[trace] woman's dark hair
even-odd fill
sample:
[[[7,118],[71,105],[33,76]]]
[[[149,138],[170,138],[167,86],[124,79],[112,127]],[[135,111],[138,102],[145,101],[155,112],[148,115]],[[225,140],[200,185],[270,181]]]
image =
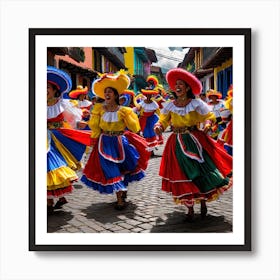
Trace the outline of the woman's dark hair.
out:
[[[115,88],[111,87],[107,87],[110,88],[114,93],[115,100],[118,105],[120,105],[119,100],[119,93],[118,92]]]
[[[195,99],[195,95],[194,95],[190,86],[184,81],[183,81],[187,88],[188,86],[189,88],[189,90],[187,92],[187,98]],[[178,98],[176,94],[176,91],[173,92],[173,93],[176,99]]]

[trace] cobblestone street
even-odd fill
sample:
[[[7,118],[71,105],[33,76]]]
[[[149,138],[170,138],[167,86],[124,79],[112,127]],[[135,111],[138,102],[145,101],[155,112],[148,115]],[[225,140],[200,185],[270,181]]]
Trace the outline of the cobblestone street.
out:
[[[54,214],[48,217],[48,232],[75,233],[75,232],[94,233],[99,232],[142,233],[146,232],[155,233],[164,232],[168,233],[175,232],[232,232],[232,189],[221,196],[219,200],[207,204],[208,208],[208,212],[207,217],[202,221],[200,217],[200,205],[195,205],[195,220],[192,224],[186,221],[186,215],[187,207],[174,204],[172,196],[162,191],[161,190],[161,179],[158,175],[158,172],[163,149],[163,145],[155,151],[155,155],[150,159],[145,178],[141,181],[132,183],[128,187],[127,207],[123,211],[114,210],[114,204],[116,200],[116,195],[102,195],[88,188],[80,182],[74,184],[75,191],[72,194],[67,196],[68,204],[64,205],[61,210],[55,210]],[[165,142],[171,132],[166,132],[164,134]]]

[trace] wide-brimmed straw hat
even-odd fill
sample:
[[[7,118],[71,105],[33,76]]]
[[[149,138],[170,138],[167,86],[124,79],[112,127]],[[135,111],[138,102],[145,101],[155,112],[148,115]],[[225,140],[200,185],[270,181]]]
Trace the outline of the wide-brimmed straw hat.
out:
[[[51,66],[47,66],[47,82],[48,82],[55,85],[58,89],[60,91],[61,95],[70,91],[72,87],[72,81],[70,76],[65,72],[55,67]]]
[[[78,98],[78,96],[82,94],[86,95],[88,92],[88,90],[87,85],[84,89],[83,86],[79,85],[78,84],[77,89],[73,90],[69,93],[69,97],[74,99]]]
[[[206,96],[208,98],[211,96],[218,96],[216,97],[220,99],[221,97],[222,99],[222,93],[219,92],[213,89],[211,89],[207,91]]]
[[[169,70],[166,74],[166,79],[170,87],[173,91],[176,91],[176,82],[177,80],[181,80],[185,82],[191,87],[192,91],[193,94],[198,95],[201,93],[202,89],[202,85],[198,78],[191,73],[181,68],[176,68]]]
[[[157,95],[158,93],[159,92],[155,89],[141,89],[141,92],[145,95]]]
[[[93,82],[92,87],[92,91],[99,97],[103,99],[105,98],[104,96],[104,92],[107,87],[115,88],[118,92],[120,94],[124,93],[122,92],[127,89],[130,83],[130,79],[129,78],[124,72],[120,70],[118,73],[112,74],[105,73],[98,79]]]

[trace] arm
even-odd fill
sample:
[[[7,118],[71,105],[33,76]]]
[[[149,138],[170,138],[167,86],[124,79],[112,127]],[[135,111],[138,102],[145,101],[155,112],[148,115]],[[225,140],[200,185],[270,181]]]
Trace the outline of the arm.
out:
[[[122,107],[121,111],[120,109],[120,114],[127,128],[133,132],[136,133],[139,131],[140,131],[140,126],[138,117],[131,108],[126,107]]]
[[[155,133],[159,135],[160,134],[169,126],[171,118],[171,115],[170,110],[169,112],[165,114],[161,113],[160,116],[159,121],[155,124],[154,129]]]
[[[102,108],[102,104],[96,104],[93,110],[89,121],[88,122],[88,126],[90,127],[91,131],[91,138],[98,139],[99,136],[101,132],[100,126],[99,126],[101,115]]]

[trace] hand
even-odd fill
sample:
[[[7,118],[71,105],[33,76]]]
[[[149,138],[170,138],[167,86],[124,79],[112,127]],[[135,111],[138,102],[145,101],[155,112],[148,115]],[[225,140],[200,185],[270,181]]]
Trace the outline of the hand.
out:
[[[81,121],[77,123],[77,128],[80,129],[84,129],[87,125],[87,123],[82,121]]]
[[[211,127],[208,125],[206,125],[203,130],[203,131],[206,135],[209,131]]]
[[[155,133],[158,135],[162,134],[163,131],[161,127],[159,126],[155,126],[154,129]]]

